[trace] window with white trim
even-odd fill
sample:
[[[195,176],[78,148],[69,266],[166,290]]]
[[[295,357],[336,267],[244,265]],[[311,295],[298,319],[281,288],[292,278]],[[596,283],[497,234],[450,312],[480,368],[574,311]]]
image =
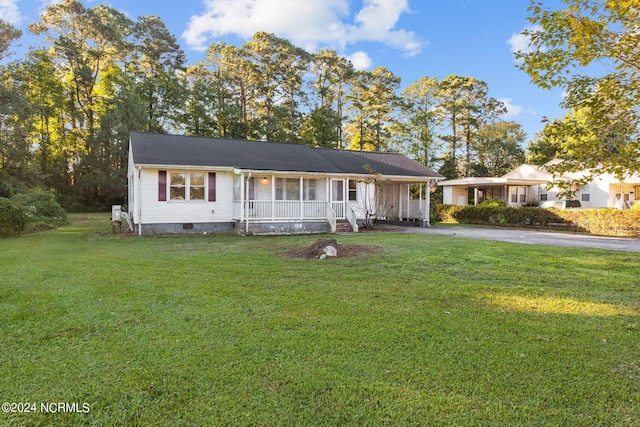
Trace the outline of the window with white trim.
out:
[[[248,194],[246,196],[247,200],[255,200],[256,198],[256,186],[255,177],[251,177],[249,178],[248,179],[248,188],[247,190]]]
[[[514,203],[526,203],[527,189],[527,187],[511,187],[511,202]]]
[[[541,186],[539,195],[540,201],[547,201],[548,199],[548,192],[545,186]]]
[[[351,201],[357,201],[357,181],[355,180],[349,180],[348,185],[348,200]]]
[[[582,187],[581,192],[581,201],[584,202],[589,202],[590,200],[590,186],[588,185],[586,185]]]
[[[193,201],[198,200],[205,201],[205,173],[201,172],[169,172],[169,200]]]
[[[317,200],[316,195],[317,181],[319,180],[313,179],[304,179],[303,182],[303,194],[304,200],[309,201],[313,201]]]
[[[527,191],[527,187],[519,187],[519,202],[522,203],[526,203]]]
[[[300,178],[276,178],[275,182],[276,192],[276,200],[300,200]]]

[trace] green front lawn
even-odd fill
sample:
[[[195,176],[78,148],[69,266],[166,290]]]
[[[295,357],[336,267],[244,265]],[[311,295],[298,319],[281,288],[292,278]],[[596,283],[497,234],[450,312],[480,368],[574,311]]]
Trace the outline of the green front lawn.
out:
[[[102,426],[225,425],[294,426],[305,425],[581,425],[640,426],[640,263],[636,253],[521,245],[421,235],[381,234],[338,236],[338,243],[382,246],[384,253],[320,261],[288,258],[285,253],[292,248],[311,245],[319,236],[273,237],[192,236],[139,238],[111,236],[108,215],[72,215],[68,227],[0,241],[0,401],[5,402],[35,402],[38,413],[0,413],[0,425],[95,425]],[[41,402],[88,403],[89,413],[41,413]]]

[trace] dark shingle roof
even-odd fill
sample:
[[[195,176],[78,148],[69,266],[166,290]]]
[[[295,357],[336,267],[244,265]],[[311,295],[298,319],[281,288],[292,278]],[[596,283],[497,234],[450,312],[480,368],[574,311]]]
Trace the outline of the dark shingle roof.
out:
[[[131,132],[131,144],[134,164],[179,166],[233,167],[240,169],[291,172],[309,172],[339,174],[368,174],[373,173],[389,176],[400,176],[442,178],[440,174],[433,171],[401,154],[342,150],[309,147],[305,145],[185,136]]]

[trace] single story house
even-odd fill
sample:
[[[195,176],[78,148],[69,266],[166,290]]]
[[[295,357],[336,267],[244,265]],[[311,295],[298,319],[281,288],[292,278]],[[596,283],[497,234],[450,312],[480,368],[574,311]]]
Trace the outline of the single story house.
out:
[[[500,177],[474,177],[440,181],[438,185],[443,187],[443,203],[451,205],[468,205],[471,197],[472,204],[478,204],[487,199],[500,199],[505,201],[509,206],[518,207],[526,205],[531,206],[554,206],[560,208],[576,204],[559,198],[560,190],[552,184],[555,177],[543,167],[554,164],[563,160],[555,159],[542,166],[524,164]],[[576,193],[573,200],[577,200],[582,208],[617,208],[622,209],[630,207],[635,201],[640,191],[640,176],[635,175],[627,178],[623,181],[610,174],[601,174],[585,185],[580,186],[574,185],[572,189]],[[586,173],[581,172],[570,174],[566,174],[555,179],[575,181],[584,177]]]
[[[356,232],[365,219],[398,220],[419,220],[426,226],[429,222],[429,186],[444,177],[402,154],[314,148],[306,145],[133,132],[130,137],[128,173],[128,214],[136,234],[197,232],[202,233],[233,232],[244,235],[257,234],[335,232],[342,222]],[[419,199],[412,200],[410,187],[419,184]]]

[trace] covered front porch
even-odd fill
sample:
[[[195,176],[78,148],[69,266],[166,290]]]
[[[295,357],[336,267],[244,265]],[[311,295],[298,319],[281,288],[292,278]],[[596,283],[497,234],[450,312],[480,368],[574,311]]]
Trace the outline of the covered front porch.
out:
[[[501,178],[465,178],[447,181],[440,183],[443,187],[443,204],[464,206],[469,205],[477,205],[486,200],[493,199],[503,200],[508,206],[515,207],[519,207],[527,205],[537,205],[545,197],[547,192],[544,186],[545,182],[541,180],[510,179],[499,177]]]
[[[348,223],[352,231],[357,232],[362,225],[374,219],[403,219],[422,220],[428,225],[429,197],[422,197],[427,195],[428,182],[416,183],[420,185],[419,200],[411,200],[411,182],[395,181],[391,179],[371,179],[367,177],[352,176],[340,177],[315,174],[296,174],[254,171],[235,171],[233,197],[233,217],[241,234],[252,234],[251,229],[260,229],[275,233],[281,230],[288,233],[299,232],[335,232],[339,223]]]

